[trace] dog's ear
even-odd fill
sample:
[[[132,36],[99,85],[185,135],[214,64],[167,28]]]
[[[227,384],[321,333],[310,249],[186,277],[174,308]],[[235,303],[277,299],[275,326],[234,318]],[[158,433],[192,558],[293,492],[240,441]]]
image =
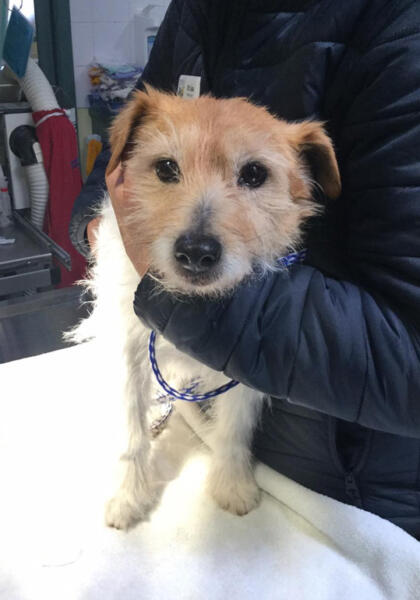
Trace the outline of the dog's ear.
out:
[[[117,166],[121,162],[124,160],[129,150],[135,132],[146,114],[150,104],[150,98],[147,92],[139,91],[135,91],[132,97],[121,111],[115,118],[110,129],[110,135],[111,157],[106,170],[107,174],[111,173]]]
[[[328,198],[334,199],[338,198],[341,192],[341,181],[337,162],[332,142],[325,132],[322,123],[314,121],[305,121],[300,123],[296,123],[289,125],[289,140],[301,159],[308,165],[315,180],[321,187]]]

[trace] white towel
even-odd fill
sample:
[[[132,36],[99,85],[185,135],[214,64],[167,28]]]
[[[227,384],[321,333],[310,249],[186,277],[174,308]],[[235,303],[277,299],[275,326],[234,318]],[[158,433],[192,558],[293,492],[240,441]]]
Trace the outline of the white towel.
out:
[[[155,460],[162,479],[169,481],[151,518],[126,534],[103,526],[103,496],[108,466],[107,455],[113,430],[112,413],[106,400],[114,393],[109,389],[101,390],[100,377],[92,375],[93,345],[86,345],[0,366],[0,600],[227,600],[418,600],[420,596],[420,544],[406,533],[378,517],[307,490],[261,464],[257,468],[257,479],[264,492],[260,508],[241,518],[220,510],[204,492],[209,453],[177,414],[155,444]]]

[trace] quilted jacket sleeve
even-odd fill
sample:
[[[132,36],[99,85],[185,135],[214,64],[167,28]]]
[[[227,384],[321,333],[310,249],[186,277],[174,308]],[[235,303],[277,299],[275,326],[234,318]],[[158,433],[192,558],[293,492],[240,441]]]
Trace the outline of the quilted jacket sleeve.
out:
[[[295,267],[288,273],[270,274],[267,278],[242,285],[233,296],[221,303],[195,301],[179,303],[165,293],[152,297],[153,282],[147,276],[139,286],[135,299],[135,310],[145,323],[161,332],[179,348],[201,361],[254,388],[325,413],[372,428],[402,435],[420,437],[420,337],[418,328],[420,300],[420,32],[403,21],[399,33],[385,31],[358,58],[347,80],[352,100],[337,140],[342,160],[343,185],[347,216],[348,259],[354,274],[351,282],[330,278],[310,266]]]
[[[183,0],[174,0],[169,7],[158,33],[151,52],[150,58],[136,87],[141,89],[145,82],[150,84],[159,89],[170,91],[174,89],[172,61],[174,44],[179,24],[179,15]],[[86,228],[94,213],[95,209],[101,201],[106,188],[105,181],[105,171],[110,158],[110,152],[108,147],[98,156],[93,170],[76,200],[72,210],[69,232],[72,243],[81,254],[88,256],[90,252],[86,237]]]

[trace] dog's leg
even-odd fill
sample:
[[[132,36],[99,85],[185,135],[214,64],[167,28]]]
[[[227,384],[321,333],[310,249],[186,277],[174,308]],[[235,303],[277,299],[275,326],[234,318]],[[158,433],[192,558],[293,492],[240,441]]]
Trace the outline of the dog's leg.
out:
[[[246,514],[258,505],[260,498],[260,491],[255,481],[253,473],[251,451],[252,436],[260,414],[263,400],[263,395],[241,385],[222,396],[217,400],[214,410],[214,429],[208,441],[213,453],[208,482],[210,493],[219,505],[224,509],[238,515]]]
[[[154,501],[154,494],[152,490],[149,473],[150,438],[147,423],[146,416],[151,400],[151,386],[150,378],[143,355],[144,349],[133,343],[127,350],[127,376],[125,392],[126,413],[124,451],[120,459],[120,474],[121,482],[117,492],[107,505],[105,517],[107,525],[120,529],[128,529],[146,516]]]

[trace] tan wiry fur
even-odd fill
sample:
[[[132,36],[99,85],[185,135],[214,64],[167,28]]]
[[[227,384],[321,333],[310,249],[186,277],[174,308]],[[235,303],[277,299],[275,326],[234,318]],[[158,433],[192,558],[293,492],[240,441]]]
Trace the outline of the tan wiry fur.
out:
[[[219,100],[209,97],[185,100],[148,88],[147,93],[138,92],[114,122],[111,136],[112,156],[110,170],[123,160],[130,185],[130,224],[140,250],[146,250],[152,271],[167,290],[192,295],[224,295],[252,272],[276,268],[276,258],[299,244],[302,224],[317,210],[311,199],[311,181],[308,167],[301,154],[308,151],[315,158],[315,176],[330,197],[337,197],[340,191],[340,180],[332,145],[318,122],[292,124],[276,119],[265,110],[242,99]],[[126,412],[126,444],[121,458],[122,472],[121,485],[106,509],[107,524],[119,528],[127,528],[143,518],[154,502],[154,487],[148,467],[149,441],[145,417],[151,402],[153,383],[147,356],[148,332],[134,314],[132,306],[133,295],[140,279],[126,256],[113,210],[107,196],[103,204],[94,265],[88,283],[95,296],[95,308],[90,318],[82,323],[74,335],[79,340],[96,335],[116,358],[124,353],[127,370],[123,404]],[[214,404],[208,441],[213,450],[213,461],[209,479],[210,492],[221,507],[243,515],[258,504],[259,492],[252,474],[250,444],[263,399],[260,393],[240,385],[218,399]],[[200,218],[208,232],[220,239],[223,250],[217,276],[198,286],[181,275],[174,258],[174,245],[179,236],[195,227]],[[210,390],[226,381],[223,374],[213,371],[181,353],[161,338],[157,349],[162,372],[175,387],[181,387],[194,377],[202,379],[201,390]],[[241,167],[249,161],[256,161],[267,168],[269,177],[261,187],[255,189],[237,185]],[[154,166],[160,158],[170,158],[178,163],[181,175],[178,183],[164,183],[157,177]],[[189,418],[201,422],[197,408],[179,404],[181,412],[192,411]]]

